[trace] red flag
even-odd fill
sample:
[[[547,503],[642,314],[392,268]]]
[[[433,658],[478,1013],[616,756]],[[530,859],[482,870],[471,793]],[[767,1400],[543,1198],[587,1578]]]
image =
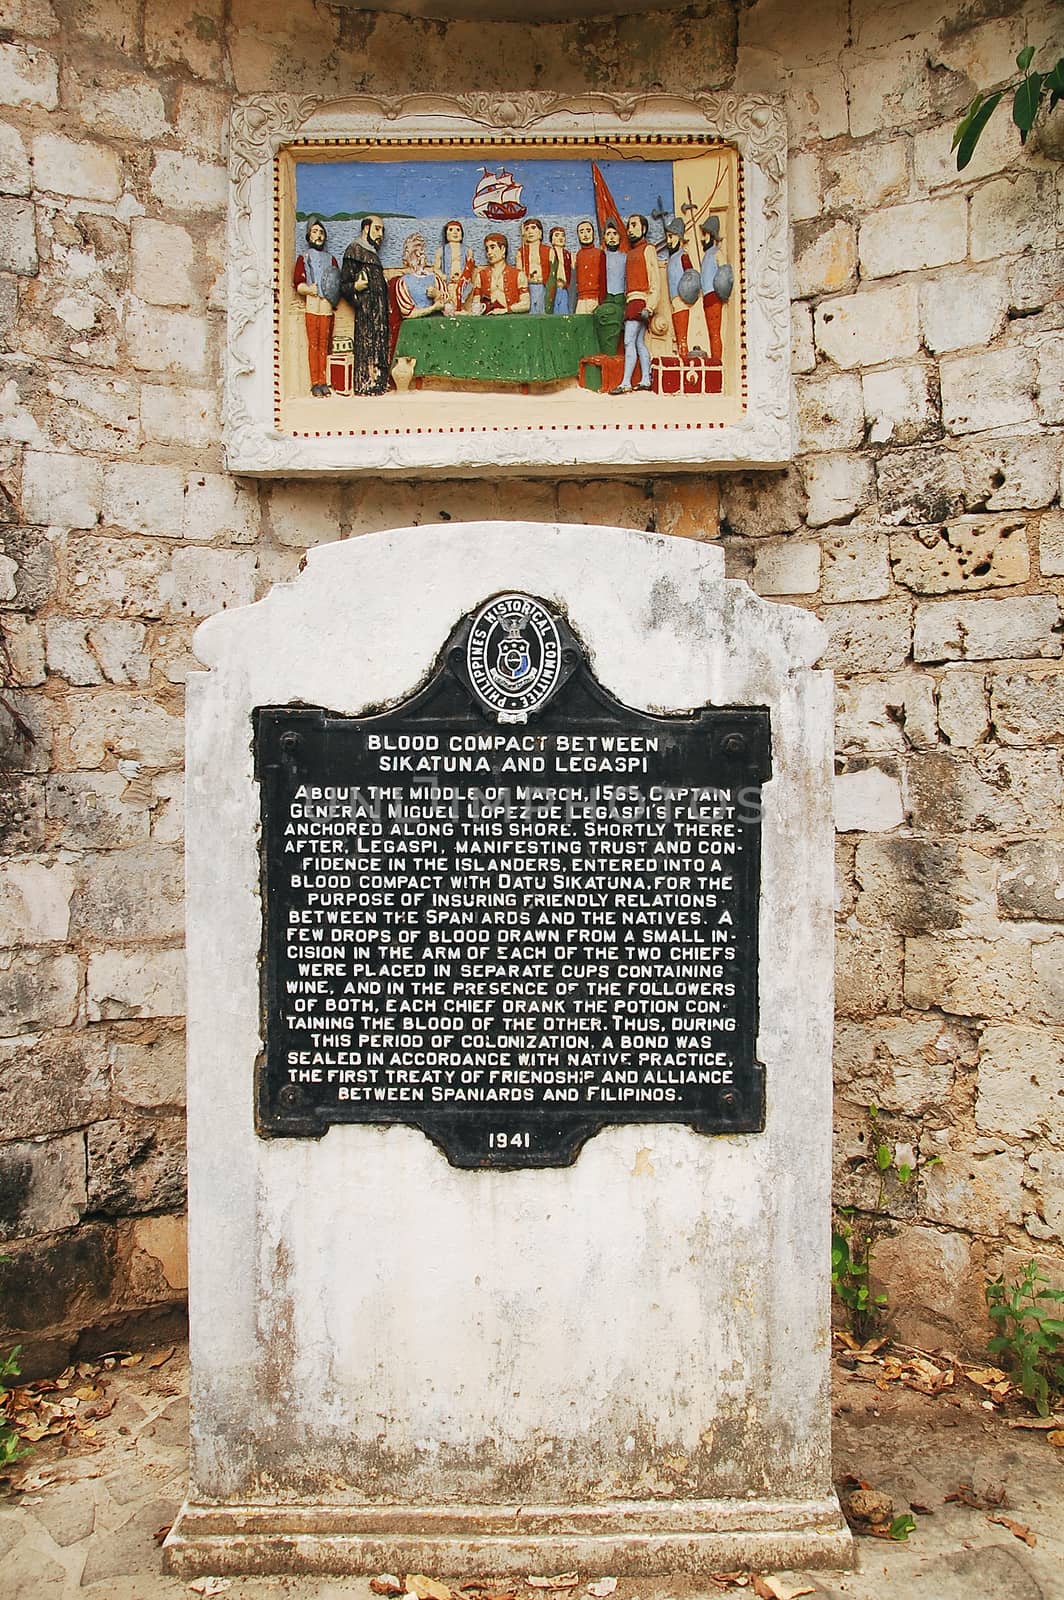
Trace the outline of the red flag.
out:
[[[620,238],[620,249],[626,253],[629,248],[627,233],[622,220],[620,211],[597,164],[591,163],[600,241],[608,222],[615,221]]]

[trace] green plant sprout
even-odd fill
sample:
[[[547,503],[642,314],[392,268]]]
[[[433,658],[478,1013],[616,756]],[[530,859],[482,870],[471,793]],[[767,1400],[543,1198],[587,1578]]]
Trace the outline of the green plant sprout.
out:
[[[1024,1396],[1033,1402],[1041,1418],[1049,1415],[1052,1402],[1064,1395],[1064,1321],[1059,1312],[1064,1305],[1064,1290],[1053,1289],[1032,1259],[1027,1264],[1020,1279],[1008,1283],[1002,1275],[987,1282],[985,1292],[989,1314],[999,1330],[988,1343],[991,1356],[1003,1358],[1018,1379]]]
[[[898,1160],[896,1149],[882,1137],[879,1127],[879,1108],[873,1104],[868,1107],[871,1141],[870,1160],[877,1175],[878,1185],[869,1220],[863,1226],[854,1226],[848,1221],[840,1221],[832,1233],[831,1254],[831,1276],[833,1292],[849,1314],[850,1328],[854,1338],[863,1343],[871,1334],[880,1316],[889,1303],[886,1293],[872,1293],[871,1281],[873,1258],[886,1196],[888,1176],[892,1175],[903,1188],[907,1188],[920,1171],[937,1163],[939,1156],[921,1162],[918,1155],[913,1163]],[[840,1208],[840,1217],[853,1218],[856,1207]]]
[[[0,1473],[29,1453],[22,1445],[17,1429],[10,1422],[6,1406],[6,1396],[4,1391],[8,1386],[7,1379],[19,1377],[21,1371],[18,1361],[22,1346],[14,1346],[6,1356],[0,1356]],[[0,1257],[0,1262],[10,1259]]]
[[[1028,46],[1017,55],[1016,63],[1021,75],[988,95],[980,93],[975,96],[955,130],[951,148],[956,151],[958,171],[963,171],[971,160],[981,136],[991,116],[1005,95],[1012,89],[1012,119],[1020,133],[1021,143],[1025,145],[1030,132],[1044,107],[1047,116],[1064,96],[1064,57],[1060,58],[1052,69],[1045,73],[1029,71],[1034,55],[1034,47]]]

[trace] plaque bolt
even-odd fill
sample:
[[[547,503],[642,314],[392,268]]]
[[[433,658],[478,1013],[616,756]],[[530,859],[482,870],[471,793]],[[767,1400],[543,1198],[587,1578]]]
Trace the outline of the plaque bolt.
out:
[[[745,749],[746,743],[743,733],[733,732],[725,735],[722,741],[722,747],[725,753],[732,755],[741,755]]]
[[[293,1084],[287,1084],[280,1089],[278,1098],[281,1104],[287,1108],[295,1108],[300,1104],[302,1097],[299,1087]]]
[[[722,1097],[721,1104],[728,1110],[734,1110],[737,1104],[737,1096],[731,1092],[727,1092]]]
[[[287,731],[281,735],[280,741],[280,745],[283,750],[287,752],[293,752],[298,749],[299,743],[299,734],[293,731]]]

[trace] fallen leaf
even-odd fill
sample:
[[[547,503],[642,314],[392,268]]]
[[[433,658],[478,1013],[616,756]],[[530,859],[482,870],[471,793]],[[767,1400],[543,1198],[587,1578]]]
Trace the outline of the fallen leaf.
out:
[[[989,1485],[984,1492],[977,1492],[969,1482],[961,1482],[956,1490],[944,1496],[944,1503],[959,1503],[974,1509],[988,1510],[1004,1507],[1007,1503],[1007,1497],[1004,1485],[995,1488]]]
[[[398,1576],[388,1573],[383,1573],[371,1579],[369,1585],[372,1592],[378,1595],[389,1596],[397,1596],[404,1593],[404,1585]]]
[[[224,1592],[232,1588],[231,1580],[212,1576],[194,1581],[187,1586],[190,1591],[205,1596],[213,1596]]]
[[[1016,1537],[1032,1548],[1036,1546],[1037,1542],[1036,1536],[1028,1526],[1021,1524],[1001,1515],[996,1515],[986,1518],[989,1523],[1003,1526]]]
[[[165,1540],[171,1530],[172,1524],[166,1524],[154,1531],[153,1538],[155,1543],[161,1545]]]
[[[124,1367],[130,1367],[140,1364],[143,1360],[143,1353],[138,1353],[127,1355],[121,1359],[120,1365]],[[216,1580],[221,1582],[225,1582],[227,1587],[231,1586],[227,1580]],[[219,1592],[217,1591],[207,1591],[210,1592]]]
[[[586,1589],[587,1594],[594,1597],[598,1600],[603,1600],[614,1592],[618,1585],[617,1577],[605,1577],[599,1580],[587,1584]]]
[[[175,1352],[176,1347],[172,1346],[164,1350],[156,1352],[147,1358],[146,1365],[148,1369],[158,1369],[171,1359]]]
[[[1018,1429],[1044,1431],[1052,1431],[1064,1428],[1064,1417],[1058,1415],[1045,1418],[1025,1418],[1009,1419],[1008,1426],[1013,1429]]]
[[[932,1508],[920,1502],[910,1502],[910,1510],[917,1515],[928,1516],[934,1515]]]
[[[1048,1443],[1057,1448],[1064,1448],[1064,1429],[1056,1429],[1046,1434]]]
[[[19,1487],[20,1491],[27,1491],[34,1492],[54,1484],[59,1480],[53,1475],[42,1472],[30,1475],[22,1479]]]
[[[793,1587],[782,1579],[773,1575],[755,1576],[754,1581],[755,1593],[763,1600],[798,1600],[798,1597],[814,1594],[815,1590],[810,1586]]]
[[[722,1572],[709,1575],[712,1582],[720,1588],[747,1587],[749,1583],[749,1575],[739,1571]]]
[[[423,1574],[417,1573],[408,1573],[405,1577],[405,1585],[407,1593],[414,1595],[419,1600],[452,1600],[452,1592],[447,1586]]]
[[[544,1590],[567,1590],[578,1587],[580,1582],[579,1574],[575,1572],[569,1572],[550,1577],[529,1575],[526,1580],[531,1587]]]
[[[964,1368],[965,1376],[978,1385],[985,1387],[990,1387],[1007,1379],[1007,1374],[999,1369],[989,1368]]]

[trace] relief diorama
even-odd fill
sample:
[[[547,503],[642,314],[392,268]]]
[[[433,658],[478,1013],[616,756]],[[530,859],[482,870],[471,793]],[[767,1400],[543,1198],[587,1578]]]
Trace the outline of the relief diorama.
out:
[[[294,142],[278,151],[276,171],[276,428],[292,436],[562,429],[723,427],[744,414],[746,375],[742,161],[735,145],[709,136],[672,140],[632,134],[618,139],[362,141]]]

